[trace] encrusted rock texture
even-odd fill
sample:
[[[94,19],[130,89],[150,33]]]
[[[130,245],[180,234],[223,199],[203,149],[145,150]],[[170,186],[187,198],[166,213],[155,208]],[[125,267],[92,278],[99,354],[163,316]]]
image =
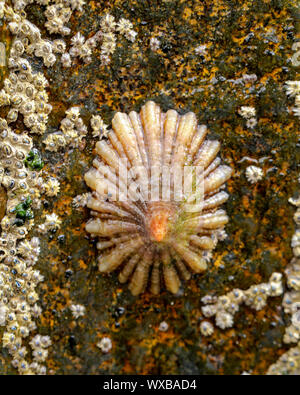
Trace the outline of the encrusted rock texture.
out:
[[[287,60],[293,55],[292,46],[298,36],[300,14],[294,3],[282,0],[235,1],[231,0],[111,1],[88,1],[83,13],[73,14],[71,21],[72,35],[79,31],[89,38],[98,30],[101,16],[107,13],[129,19],[138,35],[134,44],[121,37],[109,66],[100,66],[99,49],[94,51],[90,65],[77,59],[71,68],[64,69],[59,62],[44,71],[49,83],[49,101],[53,107],[46,133],[56,132],[69,106],[80,106],[82,117],[88,126],[92,114],[99,114],[109,126],[115,111],[137,111],[149,99],[159,103],[163,111],[173,108],[182,114],[190,110],[210,129],[209,138],[220,140],[222,161],[233,168],[234,174],[226,186],[230,196],[225,208],[230,219],[226,229],[229,237],[218,245],[205,273],[193,277],[176,297],[164,290],[157,297],[146,292],[136,299],[126,287],[118,283],[117,272],[107,275],[100,274],[97,267],[96,241],[90,239],[83,227],[90,216],[87,208],[72,208],[72,200],[76,195],[88,192],[82,176],[91,166],[95,141],[90,131],[81,148],[55,153],[45,151],[41,136],[34,136],[35,147],[41,150],[47,172],[58,178],[62,185],[58,197],[43,199],[41,210],[35,213],[37,225],[44,214],[55,212],[63,221],[60,230],[41,236],[41,254],[37,267],[46,278],[38,287],[43,314],[37,323],[39,333],[51,336],[53,344],[46,362],[49,373],[56,374],[238,374],[245,372],[262,375],[290,346],[283,343],[283,334],[290,319],[281,308],[282,296],[269,299],[266,307],[259,312],[242,305],[230,329],[223,330],[217,327],[211,336],[204,337],[198,328],[203,319],[201,298],[207,295],[222,295],[235,288],[246,289],[255,284],[266,282],[274,271],[282,273],[292,258],[290,243],[294,230],[293,215],[295,210],[287,200],[297,192],[300,160],[299,145],[299,119],[292,114],[293,101],[287,97],[284,87],[285,80],[296,80],[299,70]],[[50,36],[44,28],[43,7],[35,4],[26,8],[28,18],[40,28],[44,37]],[[255,106],[258,124],[252,129],[246,127],[246,120],[237,114],[240,106]],[[255,184],[248,183],[244,170],[253,163],[264,169],[264,178]],[[0,373],[15,374],[9,355],[0,350]],[[69,308],[72,303],[86,306],[86,314],[74,320]],[[112,347],[110,353],[103,354],[96,344],[104,337],[111,337]],[[244,84],[237,82],[245,75],[256,74],[258,80]],[[149,48],[150,37],[158,37],[161,47],[154,51]],[[10,39],[3,26],[0,39],[9,45]],[[166,321],[169,327],[165,332],[158,330],[161,321]],[[203,55],[194,51],[199,45],[207,45]],[[1,68],[0,79],[1,84],[7,71]],[[0,201],[5,203],[5,190]],[[38,59],[36,67],[43,68]]]

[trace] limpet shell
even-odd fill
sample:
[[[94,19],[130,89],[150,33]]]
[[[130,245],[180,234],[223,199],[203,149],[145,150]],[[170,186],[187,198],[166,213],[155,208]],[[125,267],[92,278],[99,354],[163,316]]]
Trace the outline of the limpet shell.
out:
[[[121,268],[118,279],[122,284],[129,280],[129,288],[134,296],[144,292],[150,277],[150,291],[154,294],[159,294],[163,278],[165,286],[169,292],[176,294],[181,284],[181,279],[188,280],[192,272],[201,274],[207,267],[207,252],[212,250],[216,245],[220,232],[228,221],[228,217],[225,211],[218,207],[228,200],[228,194],[223,190],[225,182],[231,177],[232,169],[222,164],[218,155],[220,148],[220,142],[205,139],[207,132],[206,126],[198,125],[196,115],[191,112],[181,116],[174,109],[163,113],[156,103],[149,101],[141,109],[139,114],[133,111],[128,114],[117,112],[112,121],[112,129],[108,135],[108,140],[101,140],[96,143],[97,156],[93,162],[93,167],[85,175],[85,181],[93,191],[87,203],[93,217],[86,225],[87,232],[99,238],[97,245],[99,253],[98,261],[100,272],[108,273]],[[177,186],[185,183],[192,188],[186,190]]]

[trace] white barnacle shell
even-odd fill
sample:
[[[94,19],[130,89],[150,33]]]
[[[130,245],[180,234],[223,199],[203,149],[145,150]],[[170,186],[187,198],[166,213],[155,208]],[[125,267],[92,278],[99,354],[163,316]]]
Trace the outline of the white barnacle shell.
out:
[[[7,122],[12,123],[16,121],[18,117],[18,110],[13,108],[11,108],[8,113],[7,116]]]
[[[245,173],[246,175],[247,180],[251,183],[255,183],[259,181],[263,178],[263,170],[259,167],[251,165],[252,166],[248,166]]]
[[[48,67],[52,66],[56,61],[56,56],[52,53],[50,53],[50,54],[43,57],[43,61],[45,66]]]
[[[87,202],[93,217],[86,225],[86,230],[98,239],[97,247],[99,251],[98,263],[100,272],[109,273],[120,267],[119,280],[123,284],[131,277],[129,288],[134,296],[143,292],[150,276],[150,289],[153,294],[159,294],[163,277],[166,288],[174,294],[178,292],[181,282],[180,277],[188,281],[192,272],[201,273],[207,268],[207,255],[217,244],[216,231],[222,230],[228,221],[227,213],[218,207],[228,200],[228,194],[222,189],[232,173],[231,168],[222,164],[218,154],[221,145],[218,141],[206,140],[207,128],[203,125],[198,125],[196,115],[191,112],[181,116],[174,109],[163,113],[158,105],[149,100],[142,108],[140,112],[116,113],[112,121],[112,129],[108,135],[108,140],[101,140],[96,143],[97,158],[93,162],[93,167],[85,175],[85,181],[93,191]]]
[[[112,343],[110,338],[108,337],[103,337],[100,342],[97,343],[97,347],[104,353],[108,353],[111,349],[112,347]]]
[[[214,330],[214,328],[212,324],[208,321],[202,321],[200,325],[200,331],[202,335],[207,336],[211,336],[213,334]]]
[[[223,310],[216,313],[216,324],[219,328],[224,329],[229,328],[233,326],[233,315]]]
[[[34,75],[33,82],[34,85],[37,89],[42,90],[49,85],[47,80],[42,73],[38,73]]]
[[[286,90],[286,94],[291,97],[295,96],[299,94],[300,94],[300,81],[287,81],[285,85]]]
[[[53,41],[53,52],[58,53],[64,54],[62,53],[64,53],[66,48],[66,44],[65,41],[61,40],[62,39],[58,39]]]
[[[244,118],[249,119],[251,118],[255,118],[256,115],[256,111],[254,107],[250,106],[242,106],[238,111],[239,114]]]
[[[79,47],[83,45],[85,41],[85,37],[79,32],[73,37],[72,36],[71,43],[74,46],[79,46]]]
[[[100,23],[101,30],[104,32],[108,32],[113,31],[115,30],[116,26],[115,18],[111,15],[109,14],[107,14],[103,16]]]
[[[71,58],[69,53],[63,53],[61,57],[61,60],[63,67],[67,68],[72,66],[72,63]]]

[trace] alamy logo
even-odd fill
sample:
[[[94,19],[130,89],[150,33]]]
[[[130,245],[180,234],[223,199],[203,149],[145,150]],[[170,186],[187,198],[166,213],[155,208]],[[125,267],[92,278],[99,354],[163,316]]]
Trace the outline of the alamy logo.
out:
[[[109,201],[141,201],[145,202],[168,201],[183,202],[190,207],[191,211],[197,211],[203,202],[204,198],[204,182],[205,172],[202,166],[169,166],[151,166],[149,169],[142,166],[128,166],[127,159],[122,159],[112,168],[99,162],[97,165],[97,169],[95,173],[95,179],[97,186],[97,193],[102,196],[106,196]]]

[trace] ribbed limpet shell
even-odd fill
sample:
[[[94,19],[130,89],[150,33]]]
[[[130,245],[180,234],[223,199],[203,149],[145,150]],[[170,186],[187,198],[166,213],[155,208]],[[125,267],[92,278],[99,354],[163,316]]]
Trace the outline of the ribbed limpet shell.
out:
[[[93,162],[93,167],[85,175],[85,181],[93,191],[87,203],[93,217],[86,225],[87,232],[98,237],[99,267],[100,272],[108,273],[120,268],[119,280],[122,284],[129,280],[129,288],[134,296],[144,292],[150,277],[150,290],[154,295],[160,292],[163,277],[165,287],[172,293],[177,293],[181,284],[180,278],[187,280],[191,277],[191,272],[199,273],[207,269],[207,257],[216,245],[228,218],[225,211],[218,207],[228,199],[228,195],[223,189],[225,182],[231,177],[232,171],[230,167],[221,164],[218,154],[220,147],[220,142],[205,139],[207,132],[206,126],[197,124],[196,114],[190,112],[181,116],[173,109],[163,113],[156,103],[149,101],[141,109],[139,114],[133,111],[128,114],[117,112],[112,121],[112,129],[108,135],[108,140],[102,140],[96,143],[96,151],[98,155]],[[185,190],[178,199],[176,189],[180,180],[179,173],[186,177],[185,170],[191,168],[190,190]]]

